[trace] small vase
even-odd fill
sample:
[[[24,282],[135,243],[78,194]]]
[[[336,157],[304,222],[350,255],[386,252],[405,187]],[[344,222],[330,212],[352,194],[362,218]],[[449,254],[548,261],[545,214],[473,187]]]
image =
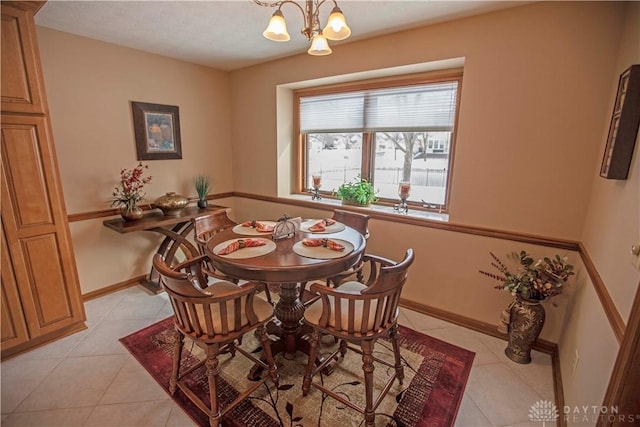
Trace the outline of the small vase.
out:
[[[122,217],[125,221],[133,221],[141,219],[143,216],[143,211],[140,207],[136,206],[130,209],[126,207],[122,207],[120,213]]]
[[[527,364],[531,362],[531,350],[533,345],[537,339],[544,325],[545,319],[545,311],[539,300],[533,300],[525,299],[517,296],[511,307],[510,314],[510,321],[508,327],[508,345],[504,353],[512,360],[518,363]]]
[[[197,202],[197,206],[202,209],[207,207],[208,205],[208,201],[205,199],[199,199]]]

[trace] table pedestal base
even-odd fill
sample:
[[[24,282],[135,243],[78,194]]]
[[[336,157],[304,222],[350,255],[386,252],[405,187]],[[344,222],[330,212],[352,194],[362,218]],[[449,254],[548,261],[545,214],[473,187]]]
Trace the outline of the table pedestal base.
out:
[[[275,307],[274,312],[276,318],[267,324],[267,330],[268,334],[278,336],[280,339],[272,343],[271,350],[273,355],[283,353],[283,357],[287,359],[294,359],[297,350],[309,355],[311,346],[309,341],[304,337],[312,332],[312,328],[306,325],[301,322],[304,315],[305,307],[299,296],[300,293],[296,283],[284,283],[280,285],[280,299]],[[254,380],[259,380],[263,368],[259,365],[254,365],[249,374],[247,379]],[[328,365],[324,372],[327,376],[334,370]],[[322,360],[318,358],[314,361],[317,367],[322,361]]]

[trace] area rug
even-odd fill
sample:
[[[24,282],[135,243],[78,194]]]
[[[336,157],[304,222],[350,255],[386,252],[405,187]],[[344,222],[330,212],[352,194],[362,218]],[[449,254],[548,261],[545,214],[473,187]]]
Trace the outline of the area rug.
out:
[[[405,374],[402,386],[396,381],[376,412],[376,426],[438,427],[453,426],[475,354],[469,351],[407,328],[399,326],[400,342]],[[224,416],[223,425],[238,427],[266,427],[289,426],[293,427],[330,426],[350,427],[363,425],[363,416],[312,387],[307,397],[302,397],[301,386],[307,356],[299,352],[292,360],[286,359],[281,354],[276,356],[280,377],[278,389],[269,380],[248,398]],[[172,363],[173,345],[173,318],[168,318],[119,340],[167,392]],[[333,362],[333,374],[321,376],[323,383],[359,406],[363,406],[364,390],[361,355],[349,351],[345,357]],[[247,374],[252,365],[245,357],[238,355],[233,359],[227,354],[219,357],[220,383],[223,406],[232,401],[248,384]],[[208,418],[178,390],[172,399],[200,426],[209,426]],[[203,366],[192,373],[191,386],[204,401],[208,402],[208,385]],[[183,360],[187,367],[204,358],[202,350],[186,339]],[[375,364],[375,397],[393,371],[382,364]],[[379,340],[375,347],[376,357],[393,361],[390,341]],[[250,352],[260,350],[259,341],[251,334],[246,334],[242,346]],[[321,344],[321,353],[329,354],[335,344],[332,337],[325,336]]]

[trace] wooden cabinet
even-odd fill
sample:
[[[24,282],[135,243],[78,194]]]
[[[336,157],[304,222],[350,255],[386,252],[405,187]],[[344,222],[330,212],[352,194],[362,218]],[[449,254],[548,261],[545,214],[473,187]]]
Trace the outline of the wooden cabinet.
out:
[[[44,111],[42,91],[44,86],[39,83],[42,79],[39,54],[35,40],[36,36],[33,26],[33,9],[45,2],[34,2],[30,5],[19,2],[3,2],[1,29],[2,68],[1,99],[3,112],[8,111],[27,113],[40,113]],[[14,3],[5,7],[5,3]]]
[[[85,316],[55,153],[55,149],[48,114],[33,19],[33,13],[43,2],[18,2],[2,1],[2,73],[1,166],[2,268],[0,272],[2,288],[1,316],[2,326],[2,357],[13,354],[84,328]]]
[[[1,269],[1,317],[0,319],[2,348],[10,348],[28,342],[29,338],[25,317],[22,309],[22,305],[12,264],[8,252],[8,248],[4,231],[4,227],[2,227],[2,238],[0,252],[2,258]]]

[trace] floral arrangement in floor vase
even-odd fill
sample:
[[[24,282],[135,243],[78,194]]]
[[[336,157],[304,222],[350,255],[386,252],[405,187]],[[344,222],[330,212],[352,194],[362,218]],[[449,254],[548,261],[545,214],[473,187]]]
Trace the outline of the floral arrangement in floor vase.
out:
[[[568,256],[561,257],[556,254],[554,258],[544,257],[536,260],[525,251],[510,253],[509,258],[518,263],[519,267],[513,273],[495,254],[489,252],[494,261],[490,264],[498,271],[496,273],[479,270],[481,274],[499,282],[494,288],[510,292],[514,299],[501,315],[500,332],[506,332],[510,341],[504,352],[509,358],[519,363],[528,363],[532,360],[530,354],[533,345],[537,339],[544,325],[545,317],[544,307],[539,303],[562,293],[564,285],[574,273],[574,267],[568,263]]]

